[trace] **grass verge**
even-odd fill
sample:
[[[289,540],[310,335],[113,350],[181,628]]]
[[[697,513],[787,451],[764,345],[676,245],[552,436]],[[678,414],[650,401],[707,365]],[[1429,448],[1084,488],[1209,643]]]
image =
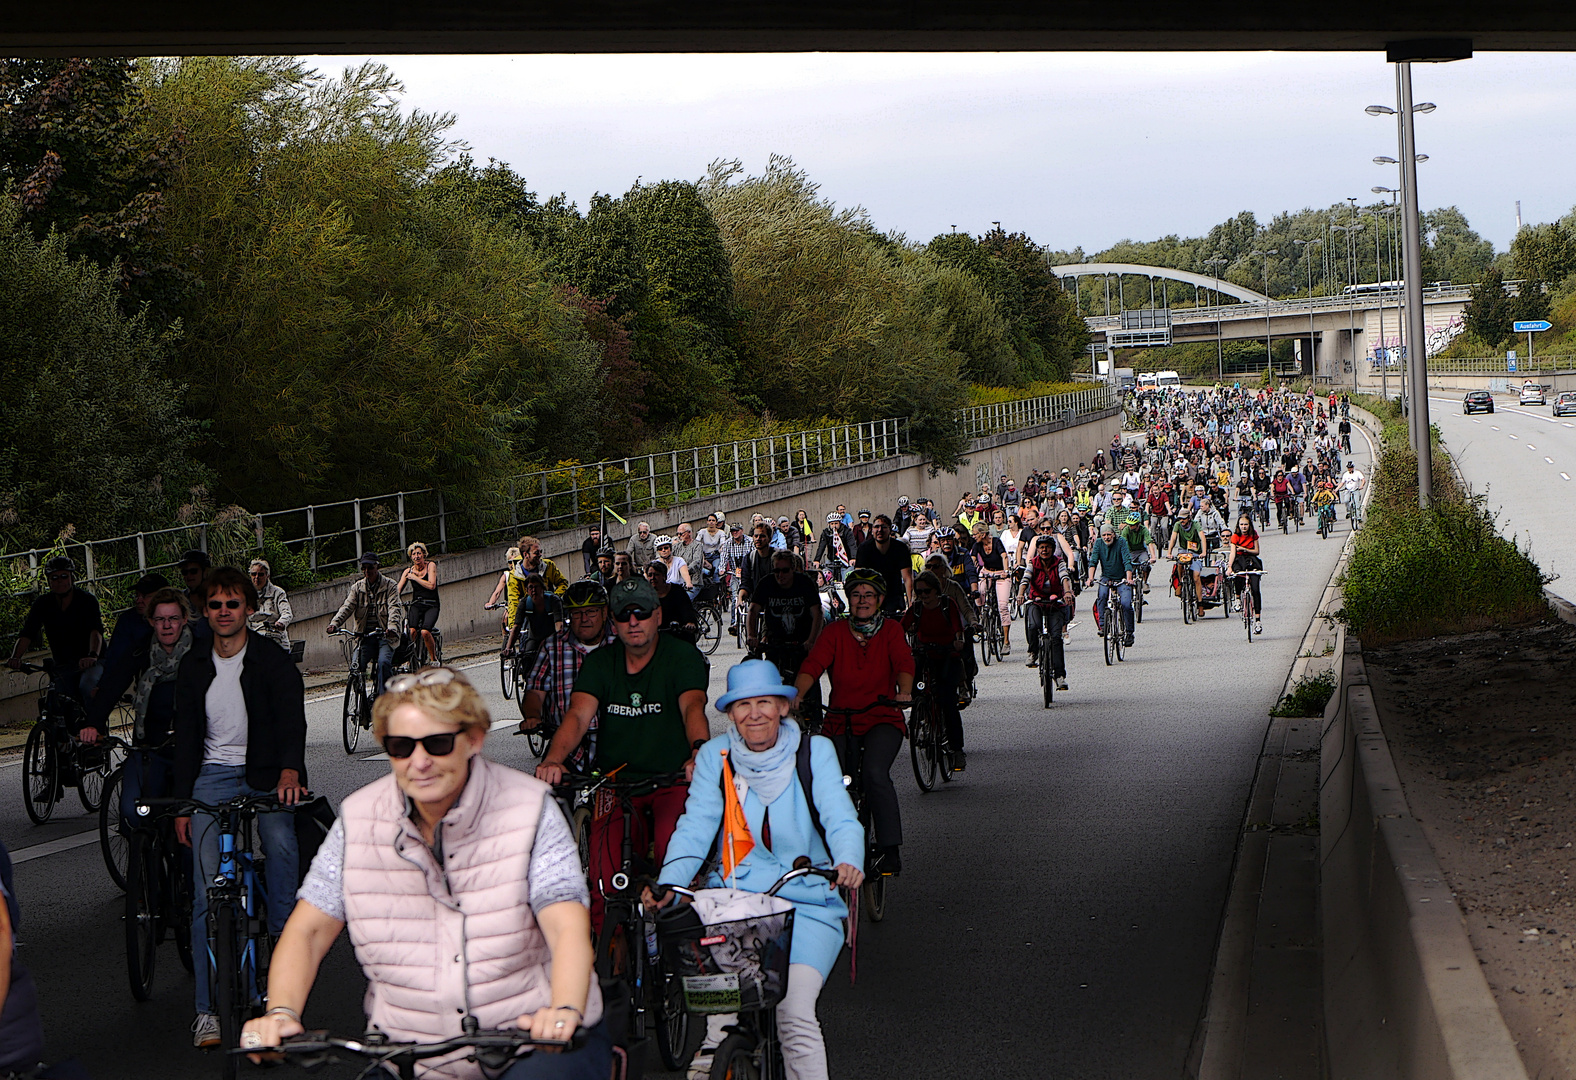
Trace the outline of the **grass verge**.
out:
[[[1336,687],[1336,677],[1333,670],[1327,670],[1299,679],[1271,712],[1272,717],[1309,717],[1322,715],[1326,706]]]

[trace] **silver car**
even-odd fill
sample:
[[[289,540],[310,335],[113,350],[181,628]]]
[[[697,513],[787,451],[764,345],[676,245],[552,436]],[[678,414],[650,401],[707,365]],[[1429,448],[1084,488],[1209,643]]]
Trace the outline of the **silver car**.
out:
[[[1543,387],[1535,383],[1527,382],[1522,385],[1519,396],[1519,405],[1546,405],[1546,400]]]
[[[1576,415],[1576,391],[1564,391],[1555,396],[1552,409],[1554,416]]]

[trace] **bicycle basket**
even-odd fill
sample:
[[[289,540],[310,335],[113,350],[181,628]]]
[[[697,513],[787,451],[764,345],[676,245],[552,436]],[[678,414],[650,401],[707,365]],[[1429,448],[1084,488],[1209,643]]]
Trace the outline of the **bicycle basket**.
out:
[[[698,891],[695,904],[666,909],[657,919],[658,934],[671,971],[681,979],[687,1010],[694,1014],[727,1014],[775,1008],[785,994],[791,950],[794,912],[792,903],[780,898],[728,889]],[[725,916],[737,913],[743,917],[729,919]]]

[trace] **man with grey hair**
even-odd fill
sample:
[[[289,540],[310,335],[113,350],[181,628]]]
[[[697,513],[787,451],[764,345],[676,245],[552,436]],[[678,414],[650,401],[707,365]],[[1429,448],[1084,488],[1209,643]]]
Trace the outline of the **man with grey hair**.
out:
[[[1129,648],[1133,643],[1134,614],[1133,609],[1134,560],[1126,541],[1120,536],[1113,522],[1107,521],[1101,523],[1099,539],[1093,544],[1090,552],[1087,586],[1094,586],[1098,577],[1099,588],[1095,608],[1096,620],[1102,634],[1119,633],[1123,635],[1123,644]],[[1122,626],[1116,627],[1103,625],[1103,609],[1108,593],[1111,588],[1117,588]]]
[[[642,571],[656,557],[654,540],[649,523],[641,520],[637,525],[636,533],[630,537],[626,549],[634,566]]]
[[[697,539],[690,523],[682,521],[677,527],[677,534],[674,546],[674,554],[683,559],[691,574],[691,584],[686,593],[692,601],[710,577],[711,565],[705,555],[701,542]]]
[[[278,644],[288,652],[292,648],[287,629],[293,619],[291,604],[284,589],[271,581],[271,567],[267,560],[259,558],[249,564],[249,576],[258,594],[258,608],[248,619],[248,629]]]

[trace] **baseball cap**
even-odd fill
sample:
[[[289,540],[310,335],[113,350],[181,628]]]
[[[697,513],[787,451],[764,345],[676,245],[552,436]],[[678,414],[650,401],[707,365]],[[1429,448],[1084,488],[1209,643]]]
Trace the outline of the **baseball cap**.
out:
[[[376,553],[369,551],[363,554],[358,561],[359,565],[364,566],[380,567],[380,560]]]
[[[63,571],[75,574],[76,568],[73,560],[69,556],[61,555],[50,559],[46,565],[46,573],[54,573]]]
[[[207,553],[199,549],[189,549],[183,553],[179,561],[178,565],[194,564],[206,569],[211,566],[211,561]]]
[[[653,587],[643,577],[634,577],[618,583],[609,592],[609,603],[612,613],[616,616],[633,607],[655,612],[660,609],[661,603]]]

